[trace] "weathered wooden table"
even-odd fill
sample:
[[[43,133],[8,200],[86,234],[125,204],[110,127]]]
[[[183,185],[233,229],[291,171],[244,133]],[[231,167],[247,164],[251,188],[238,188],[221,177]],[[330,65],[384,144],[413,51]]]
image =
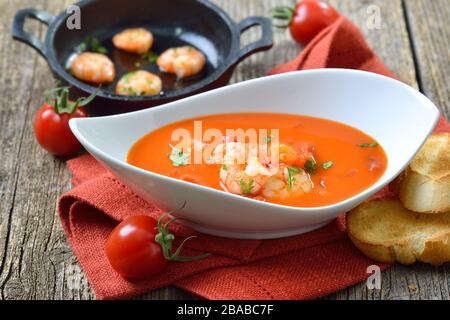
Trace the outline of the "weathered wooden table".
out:
[[[94,295],[65,238],[56,213],[56,203],[59,195],[70,188],[70,176],[64,162],[45,153],[35,142],[33,130],[34,115],[43,98],[43,92],[54,84],[45,60],[25,45],[11,41],[10,28],[13,15],[20,8],[35,7],[57,14],[73,1],[37,0],[0,0],[0,193],[0,298],[5,299],[93,299]],[[398,74],[403,81],[419,89],[434,101],[448,117],[450,113],[450,26],[450,4],[448,0],[330,0],[342,13],[352,19],[364,32],[370,45],[392,70]],[[325,299],[450,299],[450,276],[448,265],[437,268],[426,265],[419,264],[408,267],[397,265],[382,274],[382,290],[368,290],[364,284],[357,285],[332,295]],[[291,41],[287,32],[275,32],[275,46],[271,51],[256,55],[242,63],[234,75],[233,81],[241,81],[264,75],[271,67],[294,57],[300,49]],[[270,8],[276,5],[292,3],[288,0],[214,0],[236,20],[252,15],[268,15]],[[175,288],[169,287],[152,292],[141,298],[148,299],[190,299],[189,295]],[[41,35],[46,31],[40,24],[29,22],[27,28]],[[247,41],[258,36],[258,30],[251,30],[244,36]]]

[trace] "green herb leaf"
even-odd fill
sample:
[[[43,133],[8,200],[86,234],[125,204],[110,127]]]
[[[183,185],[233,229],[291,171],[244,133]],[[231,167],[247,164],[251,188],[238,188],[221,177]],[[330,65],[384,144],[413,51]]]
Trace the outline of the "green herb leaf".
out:
[[[103,54],[107,54],[109,52],[108,51],[101,43],[97,38],[91,36],[87,36],[79,47],[79,51],[82,52],[88,51],[95,52]]]
[[[108,52],[108,50],[104,47],[102,45],[100,41],[96,38],[92,38],[91,43],[91,50],[98,53],[107,54]]]
[[[138,95],[137,93],[133,88],[129,87],[128,90],[128,94],[132,96],[136,96]]]
[[[304,167],[307,172],[311,174],[315,174],[317,170],[316,164],[317,164],[315,160],[314,159],[310,159],[306,161]]]
[[[358,144],[359,147],[364,148],[371,148],[379,146],[380,145],[376,142],[372,142],[374,143],[366,143]]]
[[[86,40],[80,45],[79,46],[77,51],[81,52],[80,53],[84,52],[88,50],[88,47],[85,42]]]
[[[144,59],[146,59],[151,63],[155,63],[159,57],[159,55],[151,51],[149,51],[145,53],[140,56]]]
[[[287,167],[288,177],[288,189],[290,190],[292,187],[293,183],[295,180],[295,179],[294,175],[299,173],[300,171],[301,173],[301,169],[297,167],[289,167],[288,169]]]
[[[323,169],[327,170],[333,166],[334,164],[334,162],[332,161],[326,161],[328,162],[324,162],[322,165]]]
[[[240,181],[240,185],[241,189],[244,194],[251,194],[251,191],[254,185],[254,181],[251,179],[247,182],[249,183],[245,183],[245,181],[243,180]]]
[[[270,136],[266,136],[268,137],[265,137],[261,140],[265,143],[270,143],[272,141],[272,137]]]
[[[172,146],[174,145],[169,144],[169,145],[171,149],[171,153],[169,154],[169,158],[172,162],[173,167],[185,166],[189,164],[190,158],[190,153],[188,152],[184,152],[179,148]]]
[[[136,71],[131,71],[133,72],[130,72],[126,74],[122,77],[122,80],[126,83],[128,83],[131,77],[135,75],[136,73]]]
[[[227,165],[225,164],[222,165],[222,170],[226,171],[227,169]]]

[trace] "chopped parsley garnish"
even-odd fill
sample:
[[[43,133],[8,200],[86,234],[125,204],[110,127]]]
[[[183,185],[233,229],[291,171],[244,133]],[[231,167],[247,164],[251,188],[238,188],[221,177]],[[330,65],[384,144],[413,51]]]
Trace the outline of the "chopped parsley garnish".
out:
[[[288,177],[288,189],[290,190],[292,187],[295,180],[295,179],[294,175],[299,173],[300,171],[301,173],[301,169],[297,167],[289,167],[288,169],[287,167]]]
[[[314,159],[310,159],[305,162],[304,167],[307,172],[311,174],[315,174],[317,170],[316,164],[317,164],[315,160]]]
[[[251,178],[247,183],[243,180],[240,181],[240,185],[241,189],[244,194],[251,194],[251,191],[254,185],[254,182]]]
[[[151,63],[155,63],[157,60],[159,56],[155,53],[151,51],[149,51],[145,53],[140,56],[144,59],[146,59]]]
[[[132,96],[136,96],[137,94],[137,93],[133,88],[129,87],[128,90],[128,94]]]
[[[108,51],[101,43],[97,38],[91,36],[87,36],[79,47],[79,50],[82,52],[88,51],[93,52],[104,54],[108,54]]]
[[[374,143],[366,143],[358,144],[359,147],[364,148],[371,148],[379,146],[380,145],[376,142],[372,142]]]
[[[270,143],[272,141],[272,137],[271,136],[267,136],[265,137],[261,140],[265,143]]]
[[[225,164],[222,165],[222,170],[226,171],[227,169],[227,165]]]
[[[170,144],[169,145],[171,149],[171,153],[169,154],[169,158],[172,162],[173,167],[185,166],[189,164],[190,158],[190,152],[183,152],[183,150],[179,148],[175,147]]]
[[[132,71],[134,72],[130,72],[126,74],[122,77],[122,79],[125,83],[129,83],[128,82],[132,76],[134,76],[136,73],[136,71]]]
[[[323,169],[327,170],[333,166],[334,164],[334,162],[332,161],[326,161],[328,162],[324,162],[322,165]]]

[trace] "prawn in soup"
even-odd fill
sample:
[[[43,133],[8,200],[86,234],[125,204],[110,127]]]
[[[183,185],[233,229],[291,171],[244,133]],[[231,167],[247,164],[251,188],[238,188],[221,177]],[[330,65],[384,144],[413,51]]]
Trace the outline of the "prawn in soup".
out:
[[[330,205],[354,196],[374,184],[385,172],[387,165],[387,158],[383,149],[374,139],[357,129],[344,124],[324,119],[298,115],[265,113],[240,113],[205,116],[182,121],[165,126],[149,133],[137,141],[128,152],[127,163],[152,172],[242,196],[278,204],[299,207],[316,207]]]

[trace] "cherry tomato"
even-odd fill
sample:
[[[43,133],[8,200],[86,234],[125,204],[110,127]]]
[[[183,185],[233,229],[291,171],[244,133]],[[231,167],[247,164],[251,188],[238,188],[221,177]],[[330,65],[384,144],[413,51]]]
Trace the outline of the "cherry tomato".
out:
[[[156,275],[162,272],[170,261],[187,262],[198,260],[208,257],[209,254],[185,257],[180,255],[182,248],[186,241],[193,237],[190,237],[184,240],[174,253],[171,253],[172,243],[175,238],[169,231],[169,224],[176,220],[171,218],[165,225],[162,221],[169,215],[177,211],[172,211],[161,216],[158,221],[148,216],[132,216],[127,218],[118,225],[111,233],[107,241],[105,250],[107,258],[112,268],[124,278],[133,279],[145,279]],[[182,206],[179,210],[183,209],[185,205]]]
[[[123,277],[134,279],[141,279],[150,277],[159,273],[165,268],[168,262],[164,256],[161,245],[154,240],[158,233],[156,221],[150,217],[146,216],[134,216],[128,218],[122,222],[113,230],[108,239],[106,245],[106,255],[113,269]]]
[[[95,97],[95,93],[87,98],[81,98],[74,102],[68,100],[69,92],[69,87],[60,87],[48,91],[47,98],[47,102],[40,107],[36,116],[34,126],[36,139],[41,146],[50,153],[56,156],[69,156],[79,151],[82,147],[71,131],[68,123],[70,119],[74,118],[87,117],[87,114],[82,106],[86,105]]]
[[[82,147],[79,142],[70,130],[68,123],[71,118],[86,117],[87,115],[83,108],[77,108],[77,110],[70,114],[66,113],[60,114],[56,113],[54,107],[46,103],[39,109],[39,110],[36,116],[35,123],[35,135],[38,142],[42,147],[52,154],[58,156],[69,156],[79,151]]]
[[[290,32],[295,41],[304,45],[308,43],[319,33],[338,19],[339,13],[331,6],[321,1],[309,0],[301,0],[294,8],[284,7],[278,7],[273,10],[273,17],[276,19],[286,20],[288,23],[284,25],[278,25],[278,27],[285,27],[289,26]]]

